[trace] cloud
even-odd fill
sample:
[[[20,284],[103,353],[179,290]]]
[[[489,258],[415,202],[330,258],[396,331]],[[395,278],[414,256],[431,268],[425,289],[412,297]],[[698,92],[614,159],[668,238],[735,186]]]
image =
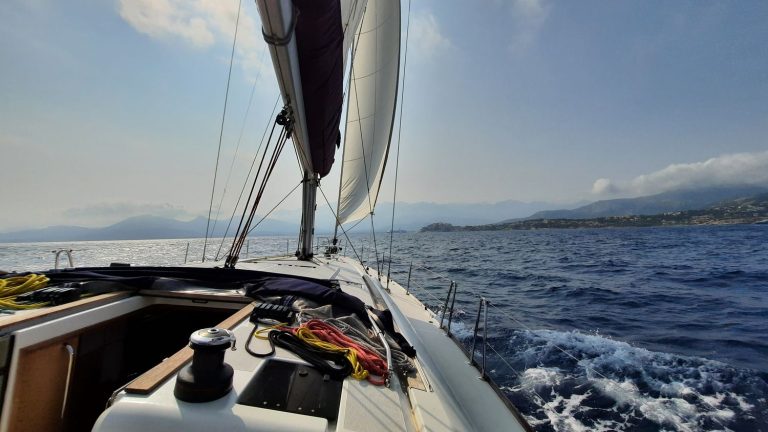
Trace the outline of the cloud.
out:
[[[189,219],[198,215],[189,212],[182,207],[166,203],[146,203],[124,202],[117,202],[113,203],[99,203],[65,210],[61,213],[66,219],[66,224],[72,224],[76,223],[90,225],[108,224],[118,222],[126,218],[143,215],[148,215],[181,219]]]
[[[592,189],[592,193],[597,195],[612,194],[617,192],[615,185],[612,183],[610,179],[604,178],[598,178],[594,183]]]
[[[238,11],[238,1],[231,0],[119,0],[118,9],[120,16],[137,31],[155,39],[167,41],[179,41],[199,49],[206,49],[218,43],[231,44]],[[253,16],[248,13],[251,3],[245,2],[240,17],[236,50],[236,60],[246,72],[253,75],[265,69],[264,59],[266,47],[261,34],[260,28]]]
[[[411,33],[409,37],[416,58],[428,58],[442,51],[451,47],[450,41],[441,31],[438,21],[432,13],[428,12],[412,13],[410,28]]]
[[[171,0],[120,0],[119,5],[120,16],[138,31],[154,38],[161,39],[172,37],[177,37],[197,47],[206,47],[214,44],[215,38],[207,21],[195,15],[191,2],[185,6],[183,2]]]
[[[510,41],[510,48],[513,52],[523,50],[529,46],[537,37],[543,25],[546,21],[549,15],[551,7],[546,0],[512,0],[510,3],[512,39]]]
[[[691,189],[718,186],[753,185],[758,186],[768,186],[768,151],[761,152],[726,154],[700,162],[677,164],[670,165],[658,171],[638,176],[625,184],[617,184],[606,178],[597,179],[593,185],[592,192],[599,195],[609,194],[646,195],[681,189]]]

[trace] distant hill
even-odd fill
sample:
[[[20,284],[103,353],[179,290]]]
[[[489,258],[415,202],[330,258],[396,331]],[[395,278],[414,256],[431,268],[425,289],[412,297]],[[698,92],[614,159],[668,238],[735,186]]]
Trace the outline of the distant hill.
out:
[[[57,226],[4,233],[0,233],[0,242],[35,242],[154,239],[161,238],[196,238],[205,236],[206,218],[200,217],[190,221],[183,221],[167,218],[145,215],[129,218],[109,226],[98,228],[89,228],[74,226]],[[397,203],[396,211],[395,230],[416,230],[432,221],[442,219],[454,224],[470,225],[492,223],[506,217],[523,217],[537,211],[558,208],[563,205],[543,202],[525,202],[508,200],[495,203]],[[298,234],[301,209],[289,209],[275,212],[253,232],[262,235]],[[334,217],[325,205],[318,205],[315,234],[324,235],[334,230]],[[384,232],[390,229],[392,206],[391,202],[384,202],[377,205],[375,221],[377,231]],[[218,221],[212,237],[221,237],[226,229],[227,221]],[[370,231],[370,222],[358,224],[356,231]],[[233,235],[239,219],[236,219],[230,228],[229,235]]]
[[[485,231],[542,229],[630,227],[697,225],[756,224],[768,223],[768,192],[755,196],[720,202],[705,209],[666,212],[653,215],[626,215],[590,218],[563,218],[523,219],[505,223],[469,226],[457,226],[445,223],[434,223],[422,228],[421,232]]]
[[[635,198],[604,200],[599,201],[570,210],[555,210],[539,211],[525,218],[529,220],[540,219],[584,219],[604,217],[638,215],[653,215],[668,212],[704,209],[721,202],[759,195],[768,192],[768,188],[753,186],[736,186],[728,187],[707,188],[694,190],[679,190]],[[508,223],[518,219],[508,219],[499,223]]]
[[[506,218],[522,218],[538,211],[562,208],[564,204],[557,204],[546,202],[525,202],[513,200],[507,200],[493,203],[463,203],[397,202],[396,209],[395,229],[414,231],[436,220],[441,220],[454,224],[464,225],[493,223]],[[332,232],[334,225],[334,218],[324,202],[318,204],[316,218],[316,234]],[[381,202],[376,205],[375,224],[377,231],[389,231],[391,222],[392,202]],[[282,220],[300,220],[300,210],[283,210],[273,213],[276,218]],[[370,222],[366,221],[357,227],[356,231],[370,231]],[[574,207],[581,204],[577,202]]]
[[[205,236],[207,218],[199,217],[190,221],[179,221],[174,219],[145,215],[129,218],[109,226],[100,228],[89,228],[73,226],[56,226],[39,229],[0,233],[0,242],[45,242],[68,241],[120,240],[155,239],[176,238],[199,238]],[[266,219],[254,232],[262,235],[293,234],[297,232],[299,226],[289,223],[270,219]],[[228,221],[217,221],[215,225],[215,230],[210,237],[221,237],[225,232]],[[235,221],[229,230],[229,236],[233,235],[237,226]],[[213,220],[210,227],[214,226]]]

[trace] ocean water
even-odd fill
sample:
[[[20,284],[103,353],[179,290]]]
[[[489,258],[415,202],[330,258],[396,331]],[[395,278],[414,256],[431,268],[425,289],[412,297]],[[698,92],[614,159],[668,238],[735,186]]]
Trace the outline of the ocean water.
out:
[[[450,328],[469,347],[481,295],[489,300],[487,366],[488,374],[538,431],[692,431],[707,430],[768,431],[768,226],[743,226],[451,233],[398,233],[394,234],[391,275],[437,312],[442,309],[451,279],[459,289]],[[72,248],[77,266],[107,265],[111,262],[170,265],[201,259],[203,240],[181,240],[0,244],[0,269],[31,270],[52,267],[54,248]],[[355,234],[343,253],[360,256],[371,267],[377,266],[376,254],[388,253],[388,234],[378,234],[377,242]],[[250,240],[249,256],[280,254],[295,247],[295,237],[263,237]]]

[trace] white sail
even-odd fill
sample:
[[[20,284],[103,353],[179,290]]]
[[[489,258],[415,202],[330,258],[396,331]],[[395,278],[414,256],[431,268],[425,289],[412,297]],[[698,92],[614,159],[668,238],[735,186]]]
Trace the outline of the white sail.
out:
[[[360,28],[354,39],[352,51],[353,57],[349,88],[349,95],[339,202],[338,223],[345,223],[361,219],[372,212],[377,199],[387,158],[394,119],[397,95],[400,51],[400,5],[398,0],[368,0]]]
[[[361,21],[367,5],[367,0],[341,0],[340,5],[342,17],[342,24],[344,36],[343,43],[344,61],[345,71],[347,66],[348,56],[353,41],[356,38]]]

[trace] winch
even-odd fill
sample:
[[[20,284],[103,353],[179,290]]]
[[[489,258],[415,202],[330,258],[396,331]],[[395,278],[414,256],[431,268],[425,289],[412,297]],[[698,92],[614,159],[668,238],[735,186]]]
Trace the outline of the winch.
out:
[[[215,400],[225,395],[231,390],[234,371],[232,367],[224,362],[225,351],[230,348],[234,351],[236,339],[234,335],[230,330],[217,328],[204,328],[191,333],[189,346],[194,352],[191,364],[180,370],[177,377],[174,394],[177,399],[187,402],[199,403]]]

